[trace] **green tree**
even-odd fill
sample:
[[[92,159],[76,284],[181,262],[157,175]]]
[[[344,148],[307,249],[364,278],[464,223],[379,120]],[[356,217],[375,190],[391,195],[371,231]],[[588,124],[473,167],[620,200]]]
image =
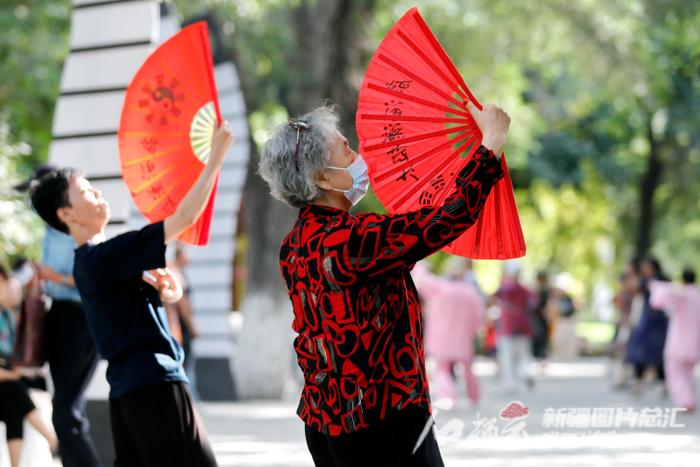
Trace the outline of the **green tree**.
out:
[[[0,261],[7,262],[18,256],[36,257],[38,253],[38,243],[43,231],[41,224],[29,209],[25,199],[12,190],[12,185],[28,175],[34,166],[46,160],[51,139],[52,118],[59,87],[63,60],[68,50],[68,32],[70,16],[70,0],[50,1],[32,0],[28,1],[4,0],[0,5],[0,107],[0,214]]]

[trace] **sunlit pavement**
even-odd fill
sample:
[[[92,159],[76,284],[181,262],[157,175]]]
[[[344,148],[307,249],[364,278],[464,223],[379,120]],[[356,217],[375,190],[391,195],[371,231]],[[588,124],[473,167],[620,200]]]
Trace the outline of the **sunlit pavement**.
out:
[[[640,414],[645,407],[651,413],[669,414],[671,403],[662,397],[660,387],[652,387],[638,399],[626,391],[612,391],[606,375],[606,359],[585,359],[575,363],[550,363],[536,381],[534,389],[513,395],[503,394],[498,385],[495,365],[488,360],[479,360],[474,368],[482,383],[483,400],[478,408],[469,407],[464,399],[453,409],[440,408],[441,403],[435,403],[438,437],[447,467],[476,466],[646,466],[700,466],[700,414],[679,414],[674,423],[686,425],[681,428],[630,428],[629,414]],[[281,402],[202,403],[200,408],[220,466],[250,467],[255,466],[278,467],[313,466],[304,441],[302,423],[295,414],[295,400]],[[628,417],[621,428],[567,428],[565,415],[575,408],[606,410]],[[51,463],[45,444],[33,430],[27,430],[25,467],[61,466]],[[509,423],[498,416],[511,401],[519,401],[529,410],[528,415]],[[8,465],[4,446],[0,451],[0,466]],[[592,424],[586,416],[577,419],[567,418],[573,423]]]
[[[679,413],[674,423],[685,424],[683,428],[631,428],[629,419],[619,428],[566,428],[565,419],[549,419],[545,427],[545,409],[553,409],[546,413],[567,413],[567,408],[613,409],[611,413],[640,414],[645,407],[669,417],[672,405],[668,399],[663,399],[659,387],[651,387],[638,399],[626,391],[612,391],[606,375],[606,359],[585,359],[578,363],[550,363],[536,380],[534,389],[514,395],[503,395],[497,383],[495,365],[482,359],[475,366],[482,383],[483,400],[478,408],[468,407],[464,400],[453,410],[436,409],[436,418],[441,449],[447,466],[537,466],[550,465],[573,466],[700,466],[700,415]],[[202,404],[201,408],[220,466],[313,466],[303,438],[303,426],[294,413],[295,403],[291,401],[285,403],[255,402],[228,404]],[[499,419],[499,413],[513,400],[518,400],[529,409],[528,415],[511,424],[509,429],[525,422],[517,437],[505,435],[509,430],[507,420]],[[490,430],[474,430],[489,425]],[[586,417],[576,419],[585,425]],[[663,423],[663,415],[657,419]]]

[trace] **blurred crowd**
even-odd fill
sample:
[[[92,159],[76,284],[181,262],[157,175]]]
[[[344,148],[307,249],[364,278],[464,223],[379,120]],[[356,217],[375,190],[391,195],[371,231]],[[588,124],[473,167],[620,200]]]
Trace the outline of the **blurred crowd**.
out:
[[[571,292],[575,280],[567,273],[559,273],[551,280],[545,271],[537,273],[536,282],[530,287],[522,282],[519,263],[512,261],[504,263],[502,281],[496,292],[490,295],[485,294],[477,280],[470,260],[457,257],[447,259],[442,275],[432,274],[426,261],[418,264],[412,273],[424,307],[426,353],[435,362],[436,374],[432,392],[440,407],[452,407],[459,399],[455,391],[455,366],[462,366],[468,398],[474,405],[478,403],[480,394],[478,381],[471,370],[475,355],[479,353],[496,358],[502,388],[506,393],[515,394],[533,386],[536,376],[550,358],[566,361],[574,360],[578,356],[579,340],[576,334],[577,311],[580,306]]]
[[[696,273],[688,267],[683,271],[680,283],[674,285],[665,274],[659,261],[653,258],[629,262],[620,277],[619,291],[614,298],[614,304],[617,315],[616,330],[611,349],[613,360],[613,381],[616,388],[621,389],[630,388],[635,395],[640,396],[652,386],[658,386],[662,396],[669,394],[675,406],[691,411],[696,407],[693,379],[694,368],[700,357],[700,289],[696,284]]]
[[[480,396],[479,383],[472,369],[476,353],[495,358],[503,392],[515,394],[533,387],[537,376],[544,371],[548,361],[573,362],[586,347],[586,340],[577,333],[581,304],[576,292],[575,279],[565,271],[551,278],[541,270],[531,286],[522,282],[519,264],[513,261],[504,263],[501,285],[492,295],[485,294],[477,280],[470,260],[451,256],[446,262],[441,274],[432,273],[428,262],[423,262],[414,267],[413,276],[424,306],[426,355],[434,362],[435,383],[431,390],[439,407],[451,408],[460,400],[455,388],[456,367],[461,367],[468,400],[477,405]],[[670,396],[674,406],[693,411],[696,405],[693,372],[700,357],[700,290],[697,286],[695,273],[689,269],[684,270],[679,284],[670,282],[657,259],[650,258],[640,261],[630,261],[621,277],[613,302],[616,313],[614,338],[606,350],[611,358],[610,372],[615,389],[628,389],[636,396],[655,389],[663,397]]]

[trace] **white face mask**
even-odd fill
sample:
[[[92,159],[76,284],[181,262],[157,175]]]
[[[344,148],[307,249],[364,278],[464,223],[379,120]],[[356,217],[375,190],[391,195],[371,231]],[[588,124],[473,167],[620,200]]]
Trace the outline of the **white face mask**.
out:
[[[353,186],[347,190],[332,188],[335,191],[344,193],[346,197],[351,203],[354,206],[364,197],[368,190],[370,182],[368,174],[368,168],[362,156],[358,154],[355,160],[347,167],[342,167],[326,166],[327,169],[344,170],[349,172],[353,181]]]

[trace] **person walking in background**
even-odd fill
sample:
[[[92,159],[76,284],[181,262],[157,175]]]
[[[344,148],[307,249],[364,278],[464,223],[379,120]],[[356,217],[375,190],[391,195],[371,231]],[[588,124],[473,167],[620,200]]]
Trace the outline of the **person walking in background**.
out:
[[[667,282],[651,281],[649,285],[650,293],[650,305],[657,309],[664,309],[669,315],[669,326],[664,351],[664,365],[667,387],[673,402],[676,406],[693,412],[696,408],[696,401],[694,385],[694,367],[700,360],[700,289],[696,284],[696,275],[694,271],[686,268],[683,272],[683,285],[678,286]]]
[[[12,467],[19,467],[23,441],[23,428],[25,419],[46,439],[52,452],[56,453],[58,446],[58,442],[53,430],[44,423],[38,410],[30,398],[27,387],[21,382],[22,374],[18,369],[14,368],[11,363],[16,327],[16,320],[11,307],[15,305],[16,301],[10,289],[9,281],[10,277],[4,268],[0,265],[0,419],[5,425],[6,438]]]
[[[649,372],[654,371],[657,380],[661,382],[665,381],[663,357],[668,325],[668,318],[665,312],[651,305],[649,300],[650,294],[648,284],[652,281],[659,281],[668,282],[667,278],[663,273],[659,262],[651,257],[643,261],[640,268],[641,274],[640,288],[643,299],[643,307],[639,320],[632,332],[628,346],[627,361],[633,365],[636,379],[634,391],[639,396],[644,388],[645,380],[651,376]]]
[[[494,302],[500,309],[500,315],[496,323],[497,341],[497,356],[502,386],[506,393],[514,393],[522,389],[525,382],[529,387],[534,383],[530,371],[532,342],[531,311],[534,306],[535,298],[534,294],[519,282],[520,268],[516,261],[505,262],[503,282],[494,296]]]
[[[578,340],[576,332],[576,306],[570,292],[572,288],[573,280],[569,273],[560,273],[555,278],[553,282],[547,306],[547,315],[552,327],[552,356],[563,361],[573,361],[578,355]]]
[[[635,263],[629,262],[620,278],[620,289],[613,299],[613,305],[617,314],[617,320],[615,332],[611,346],[611,372],[613,387],[619,390],[627,385],[629,373],[629,366],[625,360],[629,339],[636,320],[640,314],[643,303],[640,294],[640,279]],[[633,312],[636,308],[640,312]]]
[[[51,299],[51,304],[46,320],[46,353],[54,386],[52,419],[59,441],[59,450],[63,467],[97,467],[101,465],[90,431],[89,421],[86,412],[85,392],[100,360],[87,324],[80,296],[75,286],[73,275],[74,251],[77,245],[72,237],[47,225],[42,247],[42,261],[35,265],[45,292]],[[47,174],[57,169],[49,165],[43,165],[36,168],[29,179],[14,188],[25,192]]]
[[[548,276],[546,271],[539,271],[537,275],[536,303],[533,309],[532,326],[533,333],[532,346],[532,355],[543,366],[548,353],[549,343],[549,322],[546,311],[550,295],[550,289]]]
[[[436,378],[436,393],[439,399],[435,404],[440,404],[442,408],[451,409],[457,401],[453,373],[453,366],[460,363],[463,368],[468,399],[474,404],[478,404],[480,393],[478,381],[472,371],[472,365],[475,353],[475,339],[484,322],[485,308],[481,295],[474,285],[465,281],[464,276],[467,260],[457,257],[451,257],[446,265],[444,278],[432,274],[421,263],[414,268],[413,273],[417,289],[424,303],[426,354],[435,359],[437,365]]]
[[[183,290],[183,295],[181,299],[176,302],[165,304],[166,310],[168,312],[172,330],[174,336],[182,346],[185,353],[185,359],[183,364],[189,380],[195,400],[199,399],[196,387],[196,380],[195,357],[193,353],[193,342],[199,335],[193,319],[191,296],[191,285],[187,277],[185,270],[189,262],[189,257],[186,249],[182,244],[177,244],[175,249],[174,260],[168,264],[169,269],[174,273],[180,282]]]

